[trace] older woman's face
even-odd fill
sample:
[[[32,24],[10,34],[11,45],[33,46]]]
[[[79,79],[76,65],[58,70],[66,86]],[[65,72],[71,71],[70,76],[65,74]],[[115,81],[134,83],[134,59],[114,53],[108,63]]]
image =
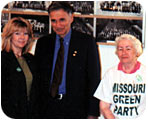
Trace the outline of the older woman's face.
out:
[[[12,38],[12,47],[16,49],[23,49],[24,47],[27,43],[29,39],[29,35],[26,29],[22,29],[21,31],[17,31],[13,33]]]
[[[132,63],[136,61],[137,59],[136,53],[136,49],[134,48],[133,43],[129,40],[123,39],[125,40],[120,40],[117,47],[117,53],[118,57],[120,60],[120,62],[124,64],[125,63]]]

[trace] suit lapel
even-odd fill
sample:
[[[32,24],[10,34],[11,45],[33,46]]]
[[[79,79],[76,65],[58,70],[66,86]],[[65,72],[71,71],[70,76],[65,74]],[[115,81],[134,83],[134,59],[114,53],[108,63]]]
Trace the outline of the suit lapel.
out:
[[[14,66],[18,72],[20,67],[21,68],[18,62],[16,57],[15,56],[13,52],[10,52],[8,53],[9,55],[8,59],[9,57],[9,61],[11,61],[11,64],[14,65]]]
[[[67,63],[67,67],[66,72],[67,70],[66,77],[66,86],[67,92],[69,92],[70,86],[70,82],[73,82],[71,80],[73,79],[69,78],[73,76],[70,74],[73,74],[71,71],[72,68],[75,67],[75,65],[74,67],[72,60],[73,62],[73,57],[75,56],[73,56],[75,51],[78,51],[78,44],[79,44],[76,38],[77,35],[76,35],[75,31],[72,31],[70,42],[68,56]]]
[[[18,78],[23,78],[21,79],[25,84],[25,76],[23,71],[18,61],[17,60],[17,59],[12,51],[8,53],[5,54],[8,54],[8,61],[9,63],[8,64],[12,67],[11,71],[12,69],[13,74],[17,74],[18,76]]]

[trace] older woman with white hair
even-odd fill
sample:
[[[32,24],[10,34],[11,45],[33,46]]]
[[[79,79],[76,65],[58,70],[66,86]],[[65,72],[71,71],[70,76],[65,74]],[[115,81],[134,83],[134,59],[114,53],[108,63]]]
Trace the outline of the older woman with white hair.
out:
[[[120,60],[119,64],[109,69],[105,74],[103,78],[94,95],[96,98],[100,99],[100,105],[101,117],[108,119],[115,119],[120,118],[118,119],[136,118],[144,112],[146,104],[146,92],[145,94],[146,88],[146,69],[144,65],[137,60],[138,58],[142,53],[142,46],[140,41],[135,37],[131,35],[127,34],[124,34],[116,38],[116,54]]]

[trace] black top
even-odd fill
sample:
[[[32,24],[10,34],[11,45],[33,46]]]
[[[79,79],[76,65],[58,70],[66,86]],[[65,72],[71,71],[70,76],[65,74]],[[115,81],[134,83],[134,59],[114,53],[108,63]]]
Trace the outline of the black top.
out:
[[[1,96],[1,100],[2,108],[5,114],[10,117],[15,118],[32,118],[36,116],[37,116],[38,107],[37,103],[38,97],[38,88],[39,90],[38,82],[39,78],[37,77],[36,70],[36,65],[34,61],[34,57],[30,54],[26,54],[23,56],[27,63],[33,76],[33,78],[30,95],[30,101],[27,100],[27,94],[26,81],[25,76],[22,69],[17,60],[17,59],[12,51],[10,52],[2,51],[1,54]]]

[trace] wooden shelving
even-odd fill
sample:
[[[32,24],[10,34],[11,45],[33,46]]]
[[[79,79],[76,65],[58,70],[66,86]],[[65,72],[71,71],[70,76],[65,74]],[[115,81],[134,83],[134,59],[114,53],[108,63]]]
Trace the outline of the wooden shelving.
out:
[[[88,19],[86,18],[94,19],[92,18],[101,19],[112,19],[127,20],[138,20],[143,21],[143,17],[139,15],[140,16],[136,15],[138,16],[134,15],[120,15],[123,13],[119,14],[121,13],[114,15],[116,14],[108,14],[110,15],[104,14],[99,14],[101,15],[93,14],[86,15],[84,14],[74,13],[74,17],[77,18],[83,18],[81,19],[85,18]],[[8,13],[9,15],[9,19],[11,19],[12,15],[21,15],[34,16],[34,17],[30,19],[36,19],[35,16],[41,17],[40,16],[46,17],[47,16],[48,18],[48,12],[40,10],[26,9],[16,8],[12,8],[12,4],[11,7],[8,3],[8,8],[4,8],[2,11],[2,13]],[[115,43],[113,42],[97,42],[97,45],[115,45]],[[48,30],[50,34],[51,30],[50,21],[49,22],[49,30]],[[40,21],[38,22],[42,22],[44,21]],[[47,23],[46,26],[48,26]],[[92,26],[95,28],[93,25]]]
[[[25,10],[21,11],[11,10],[3,10],[2,13],[6,13],[15,14],[28,15],[40,15],[47,16],[48,14],[48,12],[44,12],[34,11],[29,11]]]
[[[130,20],[143,20],[143,17],[138,16],[140,17],[134,16],[119,16],[105,15],[88,15],[74,14],[74,17],[87,18],[96,18],[111,19],[120,19],[127,20],[125,19]],[[48,12],[37,11],[33,10],[35,11],[23,10],[23,11],[9,10],[3,10],[2,13],[18,14],[29,15],[43,15],[47,16],[48,14]]]
[[[97,18],[110,19],[117,19],[130,20],[143,20],[143,17],[131,16],[119,16],[105,15],[84,15],[78,14],[74,14],[75,17],[90,18]]]

